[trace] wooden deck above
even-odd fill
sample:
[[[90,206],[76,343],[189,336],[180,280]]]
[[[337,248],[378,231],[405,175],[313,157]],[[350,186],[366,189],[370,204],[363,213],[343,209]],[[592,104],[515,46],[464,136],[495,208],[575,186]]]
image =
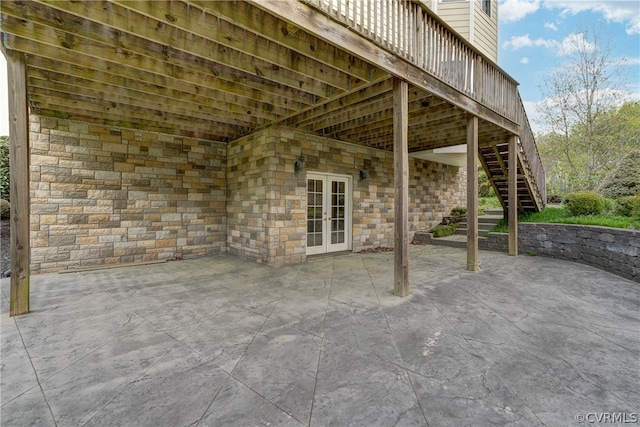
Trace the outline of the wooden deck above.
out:
[[[463,144],[466,140],[467,113],[477,115],[480,146],[502,144],[513,134],[519,135],[529,157],[537,154],[517,91],[517,83],[467,43],[428,10],[411,1],[351,2],[336,0],[269,1],[265,0],[232,1],[178,0],[148,2],[133,0],[87,1],[2,0],[2,48],[26,54],[29,99],[32,112],[43,115],[227,142],[276,124],[288,126],[348,142],[389,150],[393,149],[393,111],[392,76],[409,82],[409,152]]]

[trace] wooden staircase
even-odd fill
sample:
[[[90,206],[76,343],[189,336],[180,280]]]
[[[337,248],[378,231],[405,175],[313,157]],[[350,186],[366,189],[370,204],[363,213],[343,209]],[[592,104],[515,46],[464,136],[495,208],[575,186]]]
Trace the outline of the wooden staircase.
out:
[[[479,154],[483,168],[500,201],[505,212],[508,208],[508,176],[509,144],[506,142],[479,147]],[[529,162],[526,161],[522,150],[518,149],[517,191],[518,212],[534,212],[541,211],[544,207],[546,203],[545,196],[545,191],[539,187]]]

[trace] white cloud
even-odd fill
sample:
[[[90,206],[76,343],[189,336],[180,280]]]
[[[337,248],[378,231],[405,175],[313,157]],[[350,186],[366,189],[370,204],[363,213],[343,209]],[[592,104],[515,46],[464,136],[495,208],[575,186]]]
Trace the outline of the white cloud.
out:
[[[521,36],[513,36],[507,41],[503,43],[503,48],[508,49],[517,50],[526,47],[544,47],[549,48],[558,47],[559,43],[555,40],[546,40],[541,38],[533,40],[529,37],[529,34]]]
[[[556,31],[558,30],[557,26],[553,23],[546,23],[545,22],[544,27],[551,30]]]
[[[557,52],[559,56],[565,56],[570,55],[578,51],[588,52],[592,52],[597,48],[595,44],[588,42],[582,33],[575,34],[571,33],[561,42],[559,48]]]
[[[540,0],[505,0],[500,2],[499,6],[500,10],[499,19],[504,22],[515,22],[520,20],[529,14],[536,12],[540,6]]]
[[[529,58],[527,57],[523,57],[520,61],[521,64],[528,64],[529,62]]]
[[[583,0],[579,1],[563,0],[545,0],[544,7],[548,9],[561,9],[561,14],[565,15],[570,14],[574,15],[586,11],[590,11],[602,13],[607,20],[626,24],[626,31],[628,35],[640,34],[640,3],[636,0]]]
[[[527,34],[520,36],[512,36],[509,40],[504,42],[502,46],[505,49],[517,50],[527,47],[543,47],[552,50],[559,56],[565,56],[570,55],[580,50],[590,52],[596,49],[596,45],[588,41],[582,33],[575,34],[571,33],[560,42],[553,39],[542,39],[544,38],[533,39]]]
[[[614,57],[613,62],[620,65],[621,66],[636,66],[640,65],[640,57],[628,58],[630,57],[618,57],[620,58],[615,58]]]

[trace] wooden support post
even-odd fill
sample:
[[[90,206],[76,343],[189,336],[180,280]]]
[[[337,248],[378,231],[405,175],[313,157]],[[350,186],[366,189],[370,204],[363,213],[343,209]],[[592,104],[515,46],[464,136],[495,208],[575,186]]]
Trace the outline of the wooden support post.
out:
[[[468,113],[467,118],[467,270],[474,271],[479,271],[478,248],[478,117]]]
[[[518,167],[518,151],[517,136],[512,134],[509,138],[508,159],[508,215],[509,237],[509,255],[517,256],[518,252],[518,232],[517,228],[518,214],[517,185]]]
[[[7,62],[10,152],[10,189],[11,219],[10,242],[11,273],[10,292],[10,316],[25,314],[29,312],[30,254],[30,201],[29,178],[29,122],[27,98],[27,81],[24,54],[3,49]]]
[[[394,145],[394,180],[395,188],[394,201],[395,213],[395,254],[394,277],[394,293],[398,296],[407,296],[409,292],[408,265],[408,160],[408,83],[398,78],[394,78],[393,85],[393,109]]]

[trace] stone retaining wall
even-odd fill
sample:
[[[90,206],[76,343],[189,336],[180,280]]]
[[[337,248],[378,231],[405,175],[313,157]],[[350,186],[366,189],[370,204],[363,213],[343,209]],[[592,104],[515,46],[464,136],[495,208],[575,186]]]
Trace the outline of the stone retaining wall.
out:
[[[630,230],[593,226],[557,224],[519,223],[518,228],[518,248],[520,253],[529,253],[580,262],[594,266],[635,281],[640,283],[640,230]],[[508,235],[503,233],[492,233],[478,246],[490,250],[508,251]]]

